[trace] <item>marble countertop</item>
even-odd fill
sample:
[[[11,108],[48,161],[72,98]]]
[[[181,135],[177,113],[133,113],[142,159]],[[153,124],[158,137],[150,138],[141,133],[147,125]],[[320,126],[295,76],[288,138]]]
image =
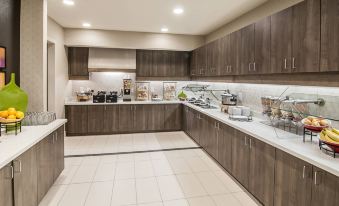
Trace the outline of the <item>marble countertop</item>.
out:
[[[0,168],[2,168],[36,144],[44,138],[56,130],[61,126],[65,124],[68,121],[65,119],[58,119],[47,125],[35,126],[22,126],[22,132],[17,135],[13,134],[5,134],[3,132],[0,138]]]
[[[339,158],[334,158],[330,155],[326,154],[319,149],[317,137],[313,137],[312,143],[309,138],[306,138],[306,142],[304,144],[302,136],[297,135],[278,129],[272,127],[261,123],[262,119],[254,118],[252,122],[242,122],[238,121],[230,120],[228,115],[222,112],[218,109],[203,109],[197,106],[185,102],[184,104],[198,111],[228,125],[264,142],[272,146],[292,155],[301,159],[311,164],[327,171],[339,177]]]
[[[264,142],[273,146],[281,150],[299,158],[311,164],[327,171],[339,177],[339,158],[334,158],[330,155],[326,154],[319,149],[318,142],[317,138],[315,137],[312,142],[308,139],[304,144],[302,136],[297,135],[278,129],[271,127],[260,122],[264,119],[254,118],[252,122],[243,122],[230,120],[228,115],[220,111],[220,109],[203,109],[197,106],[191,104],[187,102],[175,101],[161,101],[157,102],[151,101],[133,101],[131,102],[125,102],[111,103],[114,104],[162,104],[181,103],[190,107],[198,111],[228,125]],[[97,105],[97,104],[90,102],[65,102],[65,105]],[[109,105],[106,103],[102,103],[102,105]]]
[[[178,100],[170,101],[136,101],[132,100],[134,101],[125,102],[119,99],[117,103],[93,103],[91,99],[90,101],[83,102],[73,101],[65,101],[65,105],[111,105],[128,104],[176,104],[181,103],[183,102]]]

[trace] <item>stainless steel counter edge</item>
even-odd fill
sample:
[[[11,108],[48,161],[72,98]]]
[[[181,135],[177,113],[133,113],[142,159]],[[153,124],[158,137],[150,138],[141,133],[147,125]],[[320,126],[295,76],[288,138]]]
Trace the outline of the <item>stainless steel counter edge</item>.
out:
[[[1,143],[0,144],[0,169],[2,168],[29,149],[46,137],[68,121],[65,119],[58,119],[47,125],[35,126],[22,126],[22,132],[17,135],[12,134],[6,135],[2,135],[0,138]]]

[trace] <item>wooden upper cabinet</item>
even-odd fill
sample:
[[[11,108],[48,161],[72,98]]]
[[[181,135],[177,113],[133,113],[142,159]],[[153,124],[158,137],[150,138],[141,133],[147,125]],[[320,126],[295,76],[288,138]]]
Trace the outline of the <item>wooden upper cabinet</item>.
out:
[[[241,62],[240,73],[243,74],[248,74],[255,70],[255,26],[256,25],[252,24],[250,25],[245,27],[241,29]]]
[[[220,75],[230,75],[232,74],[232,70],[230,68],[230,63],[231,65],[230,58],[230,35],[224,36],[226,37],[221,38],[220,43],[221,47],[220,62],[219,70]]]
[[[240,64],[242,54],[241,51],[241,30],[240,30],[230,34],[229,45],[228,49],[229,47],[228,54],[230,59],[229,60],[229,73],[233,75],[239,74],[241,65]]]
[[[153,56],[153,52],[150,50],[137,50],[136,55],[136,73],[138,77],[148,77],[151,75]]]
[[[270,55],[271,45],[270,47],[271,41],[271,17],[267,17],[265,18],[260,20],[254,24],[254,36],[255,34],[254,41],[255,42],[254,49],[254,62],[251,66],[249,70],[246,70],[250,72],[248,73],[264,74],[269,73],[271,66]]]
[[[167,51],[155,50],[157,51],[153,51],[152,69],[151,68],[150,76],[161,77],[165,77],[166,75],[167,69],[169,69],[170,65],[169,53],[165,52]]]
[[[197,63],[197,50],[193,50],[191,53],[190,64],[190,76],[196,76],[198,74]]]
[[[339,5],[338,0],[321,0],[321,54],[320,67],[320,71],[339,71],[339,37],[338,39],[339,31]]]
[[[207,67],[206,71],[205,76],[215,76],[219,74],[220,68],[219,70],[220,60],[220,53],[221,55],[220,47],[220,39],[216,40],[207,44]]]
[[[284,10],[272,15],[271,18],[271,73],[288,73],[291,71],[291,67],[290,60],[292,52],[292,40],[291,42],[292,36],[292,8],[288,8]]]
[[[89,78],[88,65],[89,52],[89,48],[83,47],[69,47],[68,50],[68,61],[69,79],[72,80],[88,80]]]
[[[190,52],[184,51],[177,51],[179,52],[174,52],[176,61],[175,62],[175,75],[173,76],[186,77],[184,76],[188,77],[190,75],[189,72],[190,56]]]
[[[293,8],[292,35],[292,51],[291,68],[291,72],[319,72],[320,68],[320,28],[321,28],[320,23],[321,16],[320,11],[321,0],[306,0],[292,7]],[[338,37],[334,38],[339,42]],[[338,5],[337,8],[337,12],[339,12]],[[337,6],[339,1],[336,1]],[[337,54],[336,59],[339,57]],[[337,51],[339,51],[337,47]]]
[[[205,45],[203,46],[198,48],[197,51],[197,75],[200,76],[204,76],[206,74],[207,70],[207,46]]]

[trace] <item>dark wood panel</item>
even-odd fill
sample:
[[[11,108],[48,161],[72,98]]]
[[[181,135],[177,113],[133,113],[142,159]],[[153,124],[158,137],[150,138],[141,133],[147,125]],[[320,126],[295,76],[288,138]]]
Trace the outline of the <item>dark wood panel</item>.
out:
[[[205,76],[207,69],[207,46],[205,45],[203,46],[198,48],[197,51],[197,75],[200,76]]]
[[[70,135],[75,134],[87,134],[88,132],[87,128],[88,126],[88,122],[87,124],[88,119],[87,112],[87,106],[83,106],[77,105],[75,106],[66,106],[66,117],[68,120],[68,122],[66,124],[66,129],[67,135],[70,134]]]
[[[13,161],[14,171],[14,206],[38,206],[38,201],[37,199],[38,195],[38,187],[37,183],[38,181],[37,158],[36,147],[32,147]]]
[[[272,15],[271,18],[271,73],[290,73],[291,65],[290,61],[292,52],[292,23],[291,25],[292,19],[292,8],[288,8],[284,10]]]
[[[314,206],[324,205],[329,206],[337,206],[339,201],[339,178],[323,170],[313,166],[313,179],[312,194],[312,198],[311,205]]]
[[[220,75],[232,75],[232,71],[230,67],[231,63],[230,56],[230,35],[227,35],[221,39],[220,42],[221,46],[220,63],[219,70]]]
[[[274,199],[274,186],[275,164],[275,148],[269,145],[254,138],[250,138],[250,154],[249,187],[249,191],[261,202],[265,205],[273,205]]]
[[[13,193],[12,176],[12,172],[11,163],[0,169],[0,205],[3,206],[13,206]]]
[[[136,53],[136,72],[137,76],[142,77],[148,77],[151,75],[153,56],[153,52],[150,50],[137,50]]]
[[[68,50],[68,59],[69,79],[76,79],[80,77],[82,78],[89,79],[88,64],[89,52],[89,48],[83,47],[69,47]]]
[[[132,105],[119,105],[119,131],[121,132],[132,131],[134,126],[134,107],[133,109]]]
[[[320,68],[320,18],[320,0],[306,0],[292,7],[293,9],[293,13],[292,30],[293,34],[292,39],[292,59],[291,72],[319,72]]]
[[[131,131],[146,131],[147,129],[148,121],[147,116],[148,118],[147,111],[148,113],[146,105],[133,105],[134,113],[134,126]]]
[[[190,53],[185,51],[177,51],[179,52],[174,52],[175,58],[175,75],[173,76],[180,77],[188,77],[189,75],[189,69],[190,57]]]
[[[145,108],[147,112],[147,130],[152,131],[159,131],[164,130],[164,105],[158,104],[160,105],[154,104],[156,105],[145,105]]]
[[[0,35],[0,46],[6,47],[6,68],[7,66],[6,73],[6,83],[10,82],[10,74],[15,72],[16,76],[16,84],[20,86],[20,26],[20,20],[21,0],[0,0],[0,26],[1,30]]]
[[[104,123],[106,120],[104,119],[105,113],[104,111],[106,106],[98,105],[91,105],[87,107],[88,115],[88,125],[87,123],[88,130],[88,134],[94,134],[103,133],[104,129]]]
[[[55,150],[55,157],[54,176],[54,180],[56,180],[64,169],[65,164],[64,161],[64,142],[65,130],[64,126],[60,126],[62,127],[58,128],[55,135],[56,135]]]
[[[38,202],[40,202],[53,184],[54,182],[54,171],[56,166],[55,145],[54,146],[55,140],[55,133],[52,133],[37,144],[37,164],[38,170],[37,168],[38,181],[37,179],[38,184],[37,189],[38,187],[38,192],[37,199],[38,197]]]
[[[271,54],[270,53],[271,45],[270,47],[271,41],[271,17],[267,17],[255,23],[255,39],[254,37],[255,44],[254,51],[255,58],[254,56],[255,61],[254,65],[251,65],[251,73],[265,74],[270,72],[271,65],[270,58]]]
[[[165,112],[164,116],[165,126],[164,125],[165,130],[180,130],[182,127],[182,115],[181,117],[182,111],[182,105],[180,104],[165,104],[164,106]]]
[[[220,64],[220,57],[221,53],[220,44],[220,40],[216,40],[212,42],[211,41],[208,45],[207,43],[207,64],[206,68],[207,68],[205,76],[215,76],[219,74],[220,68],[219,70]]]
[[[248,147],[249,141],[249,136],[239,131],[236,131],[236,135],[233,137],[232,142],[232,175],[246,188],[248,188],[249,178],[249,145]]]
[[[339,32],[339,4],[338,0],[321,0],[321,52],[320,71],[339,71],[339,40],[338,36]]]
[[[197,50],[193,50],[191,53],[190,64],[190,74],[191,76],[195,76],[198,75],[197,60],[198,59]]]
[[[306,206],[311,205],[312,179],[312,167],[311,165],[288,154],[284,152],[277,149],[276,152],[275,180],[274,199],[274,206],[285,206],[287,205],[292,206]]]
[[[119,110],[119,106],[117,105],[108,105],[104,106],[104,127],[103,131],[106,133],[117,133],[119,130],[119,116],[120,118]]]
[[[229,70],[229,74],[231,74],[235,75],[240,73],[240,67],[241,67],[240,63],[242,54],[241,51],[241,32],[240,30],[230,34],[229,50],[228,51],[227,55],[229,55],[230,59],[229,58],[230,65]]]
[[[171,65],[170,64],[170,59],[169,55],[170,53],[166,51],[156,50],[154,50],[152,56],[153,54],[152,68],[150,76],[165,77],[167,72],[167,68],[168,70]]]
[[[250,25],[245,27],[240,30],[241,32],[241,54],[240,70],[240,74],[248,74],[252,72],[254,72],[255,52],[255,26],[256,25],[252,24]]]
[[[218,157],[217,159],[220,164],[229,172],[231,172],[232,168],[232,140],[234,137],[235,133],[235,129],[227,125],[223,124],[220,123],[220,128],[218,134]]]

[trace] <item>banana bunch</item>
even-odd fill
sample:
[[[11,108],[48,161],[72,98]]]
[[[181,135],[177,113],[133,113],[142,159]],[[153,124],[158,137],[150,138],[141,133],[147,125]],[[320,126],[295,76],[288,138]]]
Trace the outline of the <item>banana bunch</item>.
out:
[[[339,144],[339,130],[335,129],[336,128],[329,129],[325,128],[327,129],[323,129],[320,134],[320,139],[326,142],[337,144]]]

